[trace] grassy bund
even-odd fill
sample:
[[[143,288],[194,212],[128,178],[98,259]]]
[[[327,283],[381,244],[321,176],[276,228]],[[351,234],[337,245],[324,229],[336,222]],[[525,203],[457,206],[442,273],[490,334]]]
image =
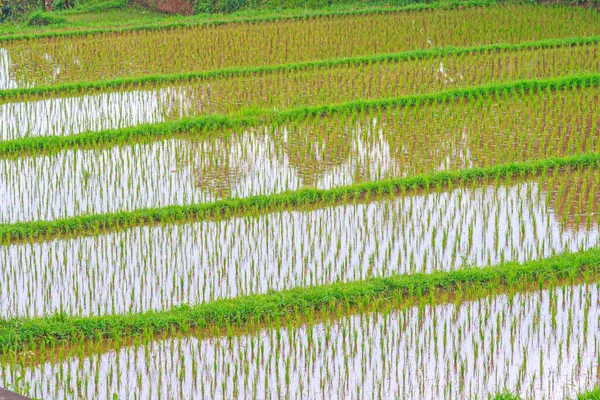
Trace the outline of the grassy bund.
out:
[[[229,68],[208,71],[174,74],[150,75],[139,77],[130,77],[97,81],[69,83],[23,88],[0,90],[0,99],[7,101],[22,101],[23,97],[34,96],[65,95],[76,95],[80,93],[122,89],[126,87],[130,89],[151,84],[165,85],[212,78],[250,76],[278,72],[289,72],[343,66],[363,65],[384,62],[397,62],[424,59],[433,59],[442,57],[468,55],[491,52],[507,52],[529,50],[536,50],[578,46],[593,44],[600,42],[600,36],[544,40],[511,44],[498,44],[470,47],[448,47],[425,50],[416,50],[390,54],[380,54],[372,56],[352,57],[276,65]]]
[[[470,287],[489,290],[500,287],[511,288],[533,283],[543,284],[565,278],[569,279],[584,276],[586,280],[595,280],[600,270],[600,249],[596,248],[578,253],[568,253],[541,260],[526,262],[521,264],[512,262],[493,267],[463,269],[454,271],[403,275],[289,290],[259,295],[246,296],[196,305],[182,305],[169,311],[149,312],[135,314],[82,317],[59,315],[44,318],[7,320],[0,324],[0,348],[2,352],[27,348],[34,350],[40,346],[74,342],[87,339],[120,339],[137,336],[150,337],[162,332],[175,331],[185,332],[193,328],[207,329],[240,326],[247,323],[257,323],[276,320],[291,315],[308,315],[317,311],[366,306],[371,302],[392,297],[423,299],[433,301],[432,295],[437,291],[455,291],[460,293]]]
[[[220,200],[215,202],[189,205],[181,205],[105,214],[89,215],[49,221],[35,221],[0,225],[0,242],[6,244],[22,241],[39,241],[50,240],[57,237],[66,237],[74,235],[95,235],[108,231],[114,231],[137,226],[179,223],[209,219],[227,218],[241,215],[280,211],[288,207],[296,207],[314,205],[323,205],[365,197],[397,193],[405,190],[434,187],[451,186],[473,181],[490,180],[510,176],[525,176],[559,168],[572,168],[600,165],[600,153],[594,153],[544,159],[537,161],[504,164],[495,166],[454,171],[439,172],[403,178],[362,183],[325,190],[312,188],[272,195]]]
[[[174,122],[140,125],[128,128],[92,132],[63,136],[49,136],[33,137],[2,141],[0,143],[0,156],[15,156],[44,151],[57,150],[75,147],[86,147],[113,144],[119,144],[152,140],[159,140],[184,135],[188,136],[203,132],[225,128],[238,128],[267,123],[281,123],[304,118],[392,107],[408,107],[447,102],[453,99],[477,100],[494,96],[503,96],[515,93],[524,93],[532,91],[548,91],[599,86],[600,74],[583,74],[572,76],[539,80],[526,80],[450,90],[428,94],[423,94],[387,99],[363,100],[331,105],[301,107],[284,111],[266,112],[251,112],[232,116],[210,115],[194,118],[186,118]]]

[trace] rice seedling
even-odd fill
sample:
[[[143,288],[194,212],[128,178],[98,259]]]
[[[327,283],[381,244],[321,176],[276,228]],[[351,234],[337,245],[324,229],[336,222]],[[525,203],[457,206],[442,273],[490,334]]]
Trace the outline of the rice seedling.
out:
[[[469,8],[457,10],[437,10],[433,12],[406,12],[356,16],[329,17],[257,23],[246,23],[173,29],[168,31],[146,31],[95,35],[93,42],[81,37],[65,41],[60,38],[44,38],[28,40],[26,49],[19,41],[4,44],[11,67],[11,75],[20,87],[153,74],[211,70],[224,68],[279,64],[342,57],[351,57],[439,47],[481,45],[496,43],[516,43],[535,40],[600,35],[600,16],[593,10],[511,5],[502,7]],[[8,88],[7,82],[0,82],[0,88]]]
[[[232,397],[267,398],[375,397],[388,394],[403,398],[483,398],[506,389],[525,398],[572,397],[593,387],[598,378],[597,356],[600,340],[598,283],[590,281],[572,284],[554,283],[547,288],[532,290],[522,285],[518,291],[478,287],[455,296],[425,297],[409,303],[404,297],[394,296],[383,302],[362,303],[356,308],[312,312],[307,317],[291,314],[284,318],[273,319],[265,326],[261,324],[210,330],[198,330],[161,337],[145,334],[133,340],[116,338],[108,344],[77,340],[69,347],[50,345],[31,352],[6,353],[0,357],[0,382],[6,385],[20,378],[32,383],[29,394],[47,398],[77,397],[112,398],[115,394],[121,397],[218,398]]]
[[[38,242],[38,237],[33,235],[22,243],[0,246],[0,285],[3,289],[0,317],[39,316],[62,312],[68,315],[98,315],[168,309],[179,304],[193,304],[257,293],[338,282],[346,282],[405,273],[459,270],[466,266],[486,267],[509,261],[537,260],[555,254],[592,248],[598,245],[598,194],[585,188],[597,187],[600,176],[596,166],[567,171],[552,170],[529,179],[512,176],[496,179],[484,185],[457,182],[445,188],[436,185],[391,197],[374,191],[359,197],[349,196],[330,206],[290,209],[280,204],[267,213],[251,206],[240,216],[224,214],[213,219],[176,225],[167,216],[155,227],[122,228],[115,233],[104,233],[98,228],[87,236]],[[582,195],[564,195],[566,187]]]
[[[459,7],[437,3],[400,8],[292,13],[241,19],[218,17],[145,27],[37,33],[0,38],[0,386],[40,398],[496,398],[597,398],[600,354],[600,149],[599,145],[600,15],[595,9],[508,4],[494,7],[477,0]]]
[[[378,63],[383,62],[398,62],[440,58],[454,56],[465,56],[491,52],[516,52],[520,51],[557,49],[562,47],[594,45],[600,40],[599,36],[586,36],[588,37],[549,39],[529,42],[494,44],[470,47],[451,47],[406,51],[398,53],[380,54],[369,56],[334,58],[313,61],[251,67],[236,67],[197,72],[187,72],[175,74],[146,75],[139,77],[131,77],[82,82],[57,84],[46,86],[40,86],[0,90],[0,99],[14,101],[22,100],[27,96],[32,100],[50,95],[77,95],[84,92],[89,94],[127,88],[138,89],[148,85],[163,85],[180,84],[190,81],[229,77],[237,77],[275,73],[291,72],[303,70]]]
[[[392,4],[380,5],[366,3],[360,4],[353,4],[348,7],[337,5],[332,8],[277,10],[271,10],[267,13],[233,14],[217,14],[197,16],[168,18],[155,21],[144,19],[122,26],[118,21],[108,21],[101,15],[102,23],[84,27],[74,30],[66,29],[31,32],[10,33],[7,29],[0,36],[0,43],[34,39],[58,37],[64,38],[93,36],[102,33],[121,33],[150,30],[168,30],[176,28],[187,28],[201,26],[216,26],[231,23],[239,23],[266,22],[284,20],[294,20],[308,18],[356,15],[381,14],[391,12],[427,10],[491,6],[499,5],[495,0],[471,0],[465,1],[457,0],[451,1],[444,0],[425,3],[410,3],[398,6]],[[93,20],[93,16],[86,15],[87,22]],[[128,18],[128,14],[122,14],[121,18]],[[89,9],[85,11],[95,11]]]
[[[366,61],[361,63],[322,68],[295,69],[229,77],[230,76],[188,81],[181,85],[164,87],[164,82],[130,90],[125,86],[120,91],[75,97],[22,98],[20,102],[10,102],[0,105],[1,124],[0,134],[4,140],[41,135],[66,135],[84,132],[120,128],[147,123],[180,119],[184,116],[201,116],[207,114],[228,114],[261,109],[271,110],[354,101],[360,99],[379,99],[515,80],[551,77],[561,72],[576,73],[600,72],[599,43],[544,49],[527,49],[519,51],[453,54],[409,61],[386,60],[379,62]]]
[[[1,121],[0,136],[3,140],[8,140],[23,137],[53,135],[64,135],[75,134],[88,131],[113,129],[155,122],[164,121],[167,117],[171,118],[180,117],[186,114],[185,104],[187,98],[179,95],[183,91],[171,88],[143,91],[116,92],[90,96],[60,98],[32,101],[28,99],[22,102],[0,104]]]
[[[420,107],[438,103],[469,104],[474,101],[479,110],[495,98],[507,100],[515,95],[527,96],[541,95],[545,97],[556,91],[568,89],[597,87],[600,82],[600,74],[584,74],[551,79],[515,81],[508,83],[501,83],[458,89],[452,89],[439,92],[372,100],[361,100],[350,102],[317,106],[301,107],[279,111],[258,110],[233,116],[219,115],[211,115],[194,118],[184,118],[178,121],[141,125],[127,128],[102,131],[94,131],[62,136],[36,136],[0,141],[0,155],[26,154],[75,147],[94,147],[99,145],[141,141],[148,141],[179,136],[195,136],[206,131],[214,131],[226,128],[241,128],[263,124],[278,124],[296,121],[312,117],[321,117],[352,113],[358,114],[368,110],[380,110],[401,107],[412,110],[415,118]],[[590,128],[596,129],[593,123]]]
[[[579,400],[596,400],[600,399],[600,386],[594,389],[578,395],[577,398]]]
[[[584,153],[600,153],[598,143],[599,116],[597,87],[550,92],[538,91],[497,98],[482,97],[475,103],[478,113],[472,113],[474,103],[457,99],[446,103],[422,104],[412,108],[395,107],[304,118],[284,123],[215,131],[209,129],[194,136],[154,142],[87,150],[68,150],[54,154],[0,159],[0,191],[6,193],[0,209],[0,222],[8,223],[38,220],[51,220],[80,215],[109,213],[147,208],[208,203],[224,198],[246,198],[250,196],[269,195],[306,188],[333,189],[340,186],[440,172],[487,167],[514,162],[527,162]]]

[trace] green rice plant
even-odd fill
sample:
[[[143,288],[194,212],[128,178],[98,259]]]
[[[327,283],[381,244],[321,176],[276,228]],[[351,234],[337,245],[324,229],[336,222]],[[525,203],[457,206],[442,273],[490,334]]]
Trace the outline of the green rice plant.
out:
[[[142,77],[126,78],[88,82],[82,82],[0,90],[0,99],[8,101],[19,101],[41,99],[58,95],[66,95],[77,96],[83,93],[89,94],[105,92],[109,90],[135,90],[154,85],[162,87],[169,85],[180,85],[197,81],[205,82],[221,78],[233,78],[252,77],[257,78],[275,73],[290,74],[308,70],[318,70],[345,66],[349,68],[367,64],[396,63],[421,60],[450,59],[458,58],[464,60],[481,53],[492,53],[487,56],[496,59],[504,54],[493,54],[493,52],[521,52],[537,55],[536,50],[544,55],[546,51],[553,56],[552,62],[565,61],[557,59],[557,53],[569,52],[569,47],[576,46],[575,52],[585,52],[588,47],[593,49],[600,37],[589,37],[554,39],[512,44],[495,44],[472,47],[449,47],[409,51],[392,54],[381,54],[363,57],[329,59],[299,63],[240,68],[229,68],[210,71],[162,75],[147,75]],[[577,66],[579,62],[590,63],[594,60],[581,60],[572,55],[570,62]],[[439,72],[439,63],[433,69]],[[503,73],[512,73],[503,69]],[[593,69],[593,64],[586,64]],[[595,57],[592,53],[587,57]],[[547,68],[546,64],[541,66]]]
[[[521,397],[518,396],[511,393],[507,391],[504,391],[498,394],[488,397],[494,400],[521,400]]]
[[[294,108],[289,110],[265,112],[263,109],[232,116],[211,115],[194,118],[184,118],[178,121],[168,122],[95,132],[88,132],[58,136],[36,136],[0,141],[0,155],[10,155],[62,149],[72,147],[94,147],[99,145],[163,139],[181,135],[192,136],[215,130],[250,127],[262,124],[279,124],[311,118],[335,115],[359,114],[368,110],[376,110],[380,113],[395,107],[403,107],[408,111],[403,114],[403,122],[410,117],[414,120],[428,116],[435,120],[435,110],[428,106],[440,102],[464,108],[473,100],[478,109],[494,113],[492,106],[496,104],[495,99],[507,108],[514,95],[522,96],[527,106],[537,106],[535,98],[539,95],[553,99],[551,92],[568,89],[597,87],[600,78],[600,74],[586,74],[542,80],[530,80],[501,83],[462,89],[453,89],[440,92],[373,100],[360,100],[337,104]],[[590,117],[587,129],[592,133],[597,127],[594,117]],[[497,114],[498,123],[503,123],[503,118],[511,118]],[[595,107],[596,101],[584,107]],[[574,123],[579,121],[572,117]]]
[[[43,398],[295,398],[299,397],[386,398],[522,398],[594,396],[599,374],[600,166],[598,106],[600,14],[592,9],[509,4],[490,8],[474,1],[463,8],[437,4],[390,10],[378,9],[279,15],[253,19],[182,20],[171,26],[59,33],[0,39],[0,198],[0,386]]]
[[[594,388],[596,389],[581,394],[577,396],[577,400],[596,400],[600,399],[600,388]]]
[[[389,12],[428,10],[489,6],[498,4],[493,0],[474,0],[464,1],[460,0],[452,1],[443,0],[423,3],[415,3],[403,6],[377,5],[346,7],[334,7],[316,10],[312,9],[279,10],[259,15],[255,12],[245,15],[205,15],[193,17],[185,17],[177,16],[160,20],[154,20],[142,19],[138,21],[132,21],[131,13],[125,14],[128,24],[124,26],[117,21],[109,21],[103,20],[104,24],[95,24],[95,26],[84,26],[71,30],[63,28],[57,31],[27,32],[12,33],[8,30],[0,36],[0,43],[45,38],[58,38],[85,37],[99,34],[132,32],[150,30],[168,30],[178,28],[188,28],[202,26],[221,25],[229,23],[246,23],[275,21],[288,19],[292,20],[297,19],[334,16],[377,14]],[[75,12],[85,9],[92,11],[98,4],[88,6],[79,6]],[[91,20],[88,14],[86,20]]]
[[[0,284],[3,288],[3,301],[0,305],[0,318],[47,316],[56,313],[66,316],[99,316],[168,309],[179,304],[199,304],[225,298],[320,285],[404,274],[459,270],[468,266],[482,268],[512,261],[537,260],[551,255],[596,248],[598,241],[598,195],[587,196],[585,187],[598,186],[598,167],[581,167],[573,170],[547,170],[534,177],[514,173],[480,182],[453,182],[451,188],[442,186],[443,181],[433,182],[428,186],[400,188],[395,196],[386,195],[393,187],[381,187],[362,193],[352,192],[310,205],[278,205],[266,209],[258,203],[237,214],[223,209],[220,216],[194,223],[189,218],[177,219],[163,213],[154,227],[136,227],[128,221],[111,233],[101,229],[90,229],[87,234],[54,240],[44,235],[28,237],[18,244],[0,246]],[[567,185],[585,195],[566,199],[561,194]],[[592,215],[589,221],[579,223],[581,215]]]
[[[386,194],[402,193],[407,190],[446,186],[451,188],[455,185],[514,176],[532,175],[552,169],[567,167],[573,168],[598,165],[600,155],[596,152],[579,155],[525,162],[502,164],[493,166],[417,175],[410,177],[382,180],[324,189],[308,188],[271,195],[263,195],[217,200],[212,202],[137,209],[129,211],[118,211],[102,214],[75,216],[44,221],[31,221],[0,224],[0,240],[5,244],[26,240],[46,241],[58,237],[67,237],[73,235],[89,235],[97,232],[116,231],[130,227],[207,220],[275,211],[290,207],[299,207],[333,203],[361,197],[379,196]]]
[[[565,89],[556,92],[536,90],[522,94],[513,94],[503,99],[483,97],[470,101],[450,100],[446,103],[421,103],[410,108],[392,106],[378,110],[342,111],[323,116],[311,116],[268,124],[216,130],[208,127],[197,132],[186,131],[176,139],[153,141],[151,134],[133,141],[141,143],[102,148],[91,142],[81,149],[48,154],[33,150],[31,157],[11,157],[0,161],[0,189],[5,191],[4,208],[0,208],[0,224],[37,220],[53,220],[88,214],[100,214],[141,209],[207,203],[222,199],[272,195],[306,188],[333,189],[337,187],[446,171],[497,166],[504,163],[525,162],[589,153],[599,154],[597,88]],[[158,126],[158,135],[168,134],[169,128]],[[583,188],[591,196],[591,184]]]
[[[600,34],[598,13],[590,10],[510,5],[500,7],[439,10],[434,13],[420,12],[319,18],[248,24],[233,24],[174,29],[167,31],[146,31],[95,35],[93,41],[76,37],[66,41],[59,38],[30,39],[24,52],[19,42],[7,43],[5,47],[11,62],[11,71],[20,87],[144,75],[212,70],[226,68],[281,64],[333,58],[362,56],[441,47],[482,45],[497,43],[516,43],[535,40],[585,36],[596,36]],[[506,31],[506,26],[519,27]],[[96,63],[100,60],[103,65],[99,69]],[[156,46],[167,42],[169,46]]]
[[[503,288],[496,282],[479,286],[464,285],[464,295],[455,298],[438,291],[437,297],[408,300],[397,293],[388,295],[385,301],[354,300],[352,309],[341,307],[319,311],[304,309],[298,315],[291,314],[252,325],[214,329],[193,330],[186,334],[172,332],[158,337],[143,332],[133,340],[90,341],[78,340],[69,347],[55,343],[28,351],[3,353],[0,357],[0,381],[5,385],[21,378],[33,383],[30,394],[53,398],[72,393],[79,397],[111,398],[113,392],[123,396],[156,397],[192,396],[197,397],[319,397],[333,395],[363,398],[385,394],[397,397],[485,398],[505,387],[522,398],[557,396],[562,398],[573,397],[592,386],[597,376],[595,359],[600,332],[598,328],[598,283],[590,278],[584,283],[550,282],[547,288],[533,290],[521,281],[517,293]],[[582,330],[586,323],[596,329]],[[557,316],[557,324],[552,321],[553,311]],[[557,368],[542,368],[553,364]]]
[[[20,102],[6,103],[0,106],[2,121],[0,134],[5,140],[31,136],[55,136],[118,128],[208,114],[229,114],[260,110],[282,110],[299,107],[341,103],[348,101],[383,99],[407,95],[525,79],[552,77],[564,72],[575,73],[600,72],[600,57],[596,57],[599,43],[581,46],[504,52],[468,53],[407,61],[386,60],[320,68],[312,68],[236,76],[229,76],[189,81],[177,86],[165,86],[161,83],[148,85],[137,90],[121,87],[124,91],[74,97],[44,98],[38,99],[26,97]]]

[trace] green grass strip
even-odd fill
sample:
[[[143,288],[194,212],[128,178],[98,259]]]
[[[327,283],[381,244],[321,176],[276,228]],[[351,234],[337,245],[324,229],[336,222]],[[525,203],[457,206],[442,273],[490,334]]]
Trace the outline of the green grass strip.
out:
[[[331,59],[307,62],[254,67],[220,69],[210,71],[174,74],[140,76],[98,81],[79,82],[45,86],[0,90],[0,100],[17,100],[22,101],[22,96],[46,96],[56,94],[81,93],[85,91],[99,91],[129,87],[139,87],[144,85],[155,84],[165,85],[199,79],[221,78],[280,72],[291,72],[311,69],[328,68],[344,65],[357,65],[371,63],[405,61],[490,52],[534,50],[594,44],[600,42],[600,35],[592,37],[557,39],[528,42],[516,44],[499,44],[471,47],[451,47],[401,52],[381,55]]]
[[[33,221],[0,225],[0,242],[6,244],[26,240],[44,241],[59,237],[66,237],[78,235],[95,235],[103,232],[114,231],[137,226],[179,223],[209,219],[215,219],[275,211],[288,207],[298,207],[347,201],[362,196],[394,194],[404,190],[435,187],[510,176],[523,176],[559,168],[571,168],[600,166],[600,152],[526,162],[514,163],[455,171],[438,172],[402,178],[361,183],[329,189],[309,188],[277,194],[225,199],[213,202],[187,205],[178,205],[102,214],[79,216],[49,221]]]
[[[492,397],[491,396],[491,400],[523,400],[522,398],[517,395],[513,394],[508,391],[504,391]]]
[[[598,386],[598,387],[588,392],[580,394],[577,398],[579,400],[600,400],[600,386]]]
[[[211,130],[227,128],[240,128],[265,124],[277,124],[306,118],[330,115],[338,113],[352,112],[393,107],[407,107],[439,102],[445,102],[459,98],[475,99],[484,97],[517,93],[521,94],[535,90],[559,90],[599,86],[600,74],[596,73],[539,80],[526,80],[457,89],[433,93],[413,95],[387,99],[363,100],[331,105],[299,107],[287,110],[250,112],[234,115],[209,115],[162,123],[138,125],[133,127],[100,131],[94,131],[71,135],[59,136],[39,136],[0,141],[0,156],[34,155],[40,152],[53,151],[76,147],[80,148],[154,140],[160,140],[184,135],[191,136]]]
[[[152,311],[133,314],[80,317],[60,315],[33,319],[17,318],[0,322],[0,349],[4,352],[29,346],[33,348],[42,342],[46,344],[66,343],[83,339],[102,339],[134,337],[138,335],[152,335],[179,329],[186,331],[190,328],[225,327],[238,326],[251,321],[266,321],[284,317],[291,313],[305,315],[315,311],[360,305],[369,300],[400,294],[417,298],[434,290],[455,290],[470,285],[488,285],[506,285],[511,288],[521,283],[544,283],[566,278],[573,280],[579,276],[597,275],[600,270],[600,249],[595,248],[577,253],[567,253],[549,258],[520,264],[512,262],[493,267],[473,268],[444,272],[409,274],[313,287],[306,287],[259,295],[252,295],[215,301],[193,306],[185,305],[166,311]]]
[[[582,393],[577,396],[577,400],[600,400],[600,387],[595,388],[590,391]],[[508,391],[496,395],[493,399],[496,400],[525,400],[517,395],[513,394]]]
[[[25,40],[33,40],[49,38],[82,37],[101,34],[118,34],[148,30],[169,30],[181,28],[190,28],[202,26],[214,26],[237,23],[250,23],[273,22],[284,20],[293,20],[311,18],[363,15],[400,12],[471,7],[496,5],[498,1],[492,0],[469,0],[467,1],[443,1],[431,3],[417,3],[404,6],[376,6],[350,10],[303,10],[294,14],[279,14],[255,17],[251,16],[217,18],[206,20],[193,20],[177,21],[169,23],[154,23],[116,28],[104,28],[80,30],[56,31],[7,35],[0,36],[0,43]]]

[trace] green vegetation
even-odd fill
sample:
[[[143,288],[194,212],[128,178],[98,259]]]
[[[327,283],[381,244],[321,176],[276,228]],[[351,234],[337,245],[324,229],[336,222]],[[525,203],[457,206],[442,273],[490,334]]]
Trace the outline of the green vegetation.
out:
[[[566,254],[542,260],[520,264],[512,263],[495,267],[464,269],[450,272],[425,274],[413,274],[370,279],[365,281],[341,283],[319,287],[305,288],[261,295],[241,297],[229,300],[222,300],[196,306],[181,306],[169,311],[122,315],[110,315],[99,317],[75,317],[60,315],[45,318],[5,320],[0,329],[0,349],[5,352],[20,348],[36,349],[42,346],[65,342],[77,342],[83,339],[123,339],[138,335],[151,337],[164,331],[179,330],[185,332],[192,328],[229,327],[264,321],[272,321],[292,315],[313,313],[321,310],[356,307],[388,297],[404,298],[408,296],[432,300],[431,296],[438,291],[461,291],[470,286],[477,287],[476,291],[488,292],[499,286],[518,287],[525,284],[542,284],[565,278],[574,278],[582,275],[594,280],[600,269],[600,250],[594,249],[574,254]]]
[[[315,74],[322,70],[343,66],[354,67],[352,66],[368,67],[383,63],[395,63],[416,60],[426,60],[435,59],[443,61],[456,59],[463,62],[467,60],[466,56],[474,56],[474,62],[484,67],[490,67],[490,62],[500,62],[500,58],[514,56],[513,52],[523,52],[526,59],[530,56],[526,51],[532,50],[555,49],[564,48],[565,52],[571,51],[570,46],[581,46],[580,50],[585,51],[587,45],[595,45],[600,41],[600,37],[585,37],[581,38],[554,39],[514,44],[496,44],[483,46],[460,48],[443,48],[427,50],[418,50],[399,53],[361,57],[319,60],[299,63],[253,67],[221,69],[203,72],[163,75],[151,75],[135,78],[123,78],[90,82],[82,82],[0,90],[0,99],[16,101],[22,101],[25,96],[71,95],[116,89],[127,90],[146,87],[153,84],[164,86],[171,84],[181,84],[196,81],[206,81],[216,78],[250,77],[256,80],[267,74],[278,73],[288,73],[313,70]],[[569,63],[580,62],[586,63],[592,61],[588,56],[582,54],[583,59],[570,57]],[[477,53],[490,53],[491,60],[481,56],[477,57]],[[584,64],[589,70],[593,70],[593,66],[589,64]],[[490,74],[483,73],[484,78]],[[571,72],[575,68],[571,64]],[[469,82],[472,86],[476,82]]]
[[[192,16],[173,15],[160,13],[145,8],[134,6],[118,7],[121,3],[117,1],[86,2],[69,10],[43,14],[67,19],[67,26],[58,26],[49,25],[32,30],[30,26],[17,23],[0,25],[0,42],[53,37],[65,37],[95,35],[105,33],[123,33],[135,31],[171,29],[209,25],[219,25],[229,23],[262,22],[290,19],[306,18],[392,12],[426,10],[478,6],[489,6],[497,3],[493,0],[448,1],[416,3],[405,6],[391,6],[386,3],[342,4],[334,4],[316,9],[256,10],[241,10],[227,15],[211,14],[199,14]]]
[[[539,38],[552,39],[600,35],[600,14],[590,10],[567,12],[561,8],[543,8],[528,6],[504,6],[496,8],[475,7],[453,10],[440,10],[433,13],[408,13],[404,12],[343,16],[235,24],[214,25],[153,31],[148,30],[118,34],[112,33],[97,35],[90,41],[83,37],[70,38],[68,45],[59,37],[32,39],[27,42],[28,52],[15,51],[22,45],[19,41],[6,43],[5,48],[14,68],[14,80],[18,86],[32,86],[161,74],[173,74],[194,71],[208,71],[218,69],[274,65],[312,61],[328,58],[340,58],[373,55],[373,48],[377,48],[377,53],[393,53],[421,49],[447,47],[464,47],[497,43],[516,43],[535,40]],[[186,46],[156,46],[156,43],[185,43]],[[102,69],[96,68],[94,60],[103,59]],[[461,26],[465,29],[448,31],[448,26]],[[506,25],[519,26],[518,30],[505,30]],[[409,26],[399,32],[397,26]]]
[[[54,1],[52,12],[36,12],[0,27],[0,385],[35,398],[476,398],[481,399],[598,398],[600,324],[600,105],[600,14],[593,4],[574,7],[489,1],[414,3],[403,0],[329,3],[318,0],[218,0],[193,4],[202,15],[169,17],[116,0]]]
[[[84,216],[48,221],[26,222],[0,225],[0,241],[6,244],[17,241],[28,240],[50,240],[57,236],[86,235],[150,224],[170,224],[205,219],[228,217],[250,212],[254,213],[280,210],[286,207],[295,207],[314,204],[324,204],[364,196],[389,194],[412,189],[450,185],[479,180],[491,180],[506,176],[522,176],[543,172],[554,169],[567,167],[571,168],[600,165],[600,154],[585,154],[520,163],[504,164],[491,167],[443,172],[397,179],[362,183],[344,187],[337,187],[329,190],[307,189],[268,196],[255,196],[238,199],[229,199],[208,203],[147,209],[125,212]]]
[[[585,393],[580,394],[577,398],[579,400],[596,400],[600,399],[600,387]]]
[[[448,102],[454,99],[467,99],[471,101],[482,102],[486,98],[490,99],[494,96],[507,96],[512,93],[547,93],[553,90],[594,87],[600,82],[600,74],[587,74],[542,80],[527,80],[450,90],[446,91],[387,99],[363,100],[331,105],[301,107],[288,110],[268,112],[262,111],[230,116],[212,115],[195,118],[184,118],[174,122],[169,122],[96,132],[87,132],[75,135],[28,137],[0,142],[0,155],[33,154],[42,151],[55,150],[78,146],[93,146],[170,138],[179,135],[193,135],[212,130],[216,131],[225,128],[240,128],[270,123],[275,124],[307,118],[336,114],[358,112],[371,109],[380,109],[394,107],[413,107],[417,110],[427,104]]]

